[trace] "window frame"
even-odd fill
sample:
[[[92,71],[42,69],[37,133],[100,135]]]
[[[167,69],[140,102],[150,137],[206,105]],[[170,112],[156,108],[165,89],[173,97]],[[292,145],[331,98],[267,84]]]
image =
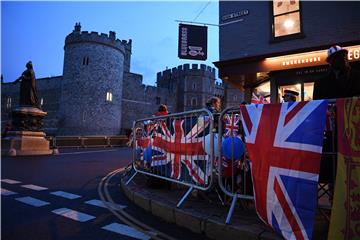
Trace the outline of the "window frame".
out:
[[[295,39],[300,39],[305,37],[303,30],[302,10],[302,1],[299,0],[299,10],[291,11],[276,15],[277,16],[274,15],[273,4],[274,6],[274,1],[272,0],[273,1],[269,1],[270,11],[270,18],[271,28],[270,35],[271,33],[270,39],[270,43],[274,43],[284,41]],[[299,12],[300,24],[300,31],[296,33],[280,36],[276,37],[275,34],[275,16],[276,17],[284,15],[291,13],[297,13],[295,12]]]

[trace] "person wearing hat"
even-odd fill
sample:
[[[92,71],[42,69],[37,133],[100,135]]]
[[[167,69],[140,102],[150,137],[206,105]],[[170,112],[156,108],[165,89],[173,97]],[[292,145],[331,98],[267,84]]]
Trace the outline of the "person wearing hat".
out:
[[[356,96],[360,96],[360,72],[352,68],[349,64],[347,56],[348,51],[337,45],[334,45],[328,49],[328,55],[326,61],[329,63],[330,67],[328,74],[324,77],[317,80],[314,85],[313,100],[321,99],[326,99],[343,98]]]
[[[299,94],[298,92],[290,90],[284,90],[283,100],[285,102],[295,102],[297,97]]]

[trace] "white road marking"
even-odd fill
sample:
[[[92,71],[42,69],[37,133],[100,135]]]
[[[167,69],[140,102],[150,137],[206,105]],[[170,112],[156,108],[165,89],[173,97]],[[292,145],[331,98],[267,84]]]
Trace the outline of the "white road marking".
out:
[[[16,194],[18,193],[2,188],[1,189],[1,195],[7,196]]]
[[[58,196],[69,199],[73,199],[80,198],[81,196],[74,194],[66,192],[61,191],[57,191],[55,192],[51,192],[50,194]]]
[[[132,237],[138,239],[146,240],[151,239],[151,236],[147,235],[146,234],[135,229],[126,225],[117,223],[112,223],[101,228],[112,232],[114,232],[123,235]]]
[[[35,198],[29,197],[22,197],[20,198],[15,198],[15,200],[19,201],[32,206],[39,207],[51,204],[48,202],[43,201]]]
[[[71,155],[82,154],[91,153],[104,152],[108,152],[119,151],[117,150],[95,150],[91,151],[87,151],[77,152],[61,153],[57,155]]]
[[[1,182],[4,182],[10,184],[17,184],[22,182],[10,179],[2,179]]]
[[[29,184],[27,185],[22,185],[22,187],[27,188],[29,189],[38,191],[47,190],[48,188],[43,187],[35,185]]]
[[[85,203],[88,204],[104,208],[108,208],[107,207],[102,201],[97,199],[93,199],[93,200],[86,201]],[[126,208],[128,206],[116,204],[108,202],[106,202],[112,209],[119,210]]]
[[[77,221],[84,222],[91,220],[95,218],[94,216],[90,215],[80,212],[71,209],[65,208],[59,208],[61,209],[56,209],[52,211],[54,213],[62,216],[68,218],[72,219]]]

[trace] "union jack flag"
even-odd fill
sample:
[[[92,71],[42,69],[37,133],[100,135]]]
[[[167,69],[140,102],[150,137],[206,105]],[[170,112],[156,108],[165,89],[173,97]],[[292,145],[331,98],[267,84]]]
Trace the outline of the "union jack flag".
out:
[[[238,114],[226,114],[225,117],[225,124],[224,135],[225,137],[230,136],[237,136],[238,134],[239,129],[240,115]]]
[[[317,101],[259,105],[246,105],[241,106],[242,119],[248,152],[250,157],[256,208],[260,218],[286,239],[311,239],[312,235],[314,219],[317,202],[317,185],[319,172],[327,105],[326,101]]]
[[[251,103],[254,104],[267,104],[268,102],[262,95],[258,96],[253,92],[252,94]]]
[[[173,179],[184,181],[189,181],[189,179],[198,184],[205,185],[208,183],[208,178],[211,173],[208,169],[210,164],[209,157],[204,148],[204,141],[208,122],[202,117],[198,118],[186,119],[176,119],[172,121],[172,125],[169,129],[165,122],[160,123],[152,141],[153,155],[151,166],[156,167],[162,167],[162,169],[156,169]],[[194,125],[193,122],[197,122]]]

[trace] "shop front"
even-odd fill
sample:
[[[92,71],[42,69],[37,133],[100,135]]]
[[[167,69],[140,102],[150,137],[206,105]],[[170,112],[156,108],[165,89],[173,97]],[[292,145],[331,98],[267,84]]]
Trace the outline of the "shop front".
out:
[[[264,56],[245,59],[222,61],[214,63],[219,69],[219,75],[222,80],[231,84],[245,92],[245,101],[249,102],[253,93],[264,96],[269,101],[273,103],[281,102],[285,90],[292,90],[300,93],[296,101],[307,101],[313,99],[313,91],[315,81],[326,74],[329,66],[326,61],[327,53],[327,48],[324,47],[319,50],[304,51],[296,54],[284,54],[277,56]],[[343,45],[348,51],[348,59],[352,68],[360,69],[360,43],[349,45]]]

